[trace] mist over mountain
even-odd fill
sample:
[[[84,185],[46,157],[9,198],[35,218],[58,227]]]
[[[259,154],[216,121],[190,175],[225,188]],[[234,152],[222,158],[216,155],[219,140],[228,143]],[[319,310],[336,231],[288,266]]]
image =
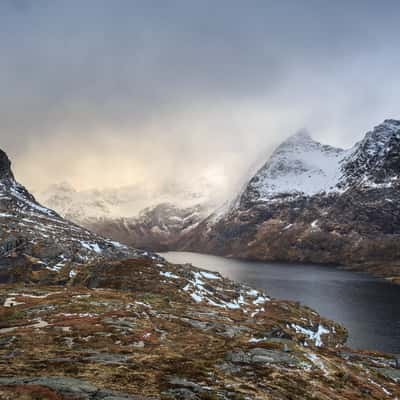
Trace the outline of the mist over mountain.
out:
[[[362,138],[359,132],[364,132],[377,121],[399,117],[397,94],[400,90],[398,75],[399,53],[397,49],[399,3],[387,0],[384,7],[374,1],[330,2],[256,2],[252,4],[223,0],[217,5],[207,1],[198,3],[173,0],[162,6],[144,1],[135,2],[123,1],[118,5],[102,0],[90,0],[80,5],[42,0],[36,1],[3,1],[0,7],[0,21],[3,31],[0,41],[4,56],[0,61],[0,126],[2,146],[15,162],[17,176],[36,193],[45,190],[49,185],[67,180],[77,190],[118,188],[137,184],[151,192],[153,184],[159,187],[174,181],[181,185],[194,177],[208,176],[210,180],[221,178],[230,195],[242,182],[237,178],[246,174],[251,165],[269,152],[292,133],[305,126],[321,142],[346,148]]]

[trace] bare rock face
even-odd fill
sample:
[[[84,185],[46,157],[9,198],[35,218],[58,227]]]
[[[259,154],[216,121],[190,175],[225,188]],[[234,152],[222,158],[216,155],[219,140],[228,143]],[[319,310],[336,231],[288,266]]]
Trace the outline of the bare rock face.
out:
[[[11,169],[11,162],[8,157],[6,153],[0,149],[0,179],[7,178],[13,178],[13,175]]]

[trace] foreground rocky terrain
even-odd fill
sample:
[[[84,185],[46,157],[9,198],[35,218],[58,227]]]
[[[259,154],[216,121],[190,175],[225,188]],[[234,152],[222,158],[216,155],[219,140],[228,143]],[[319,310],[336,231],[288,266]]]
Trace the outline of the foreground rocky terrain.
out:
[[[197,269],[189,265],[175,265],[148,258],[88,264],[77,267],[77,274],[71,279],[67,270],[60,270],[56,284],[63,280],[63,285],[54,285],[54,280],[45,275],[39,276],[33,271],[16,284],[0,286],[0,399],[106,399],[111,400],[148,398],[183,399],[393,399],[400,395],[400,369],[396,369],[396,358],[382,354],[353,351],[345,346],[346,332],[342,327],[321,317],[311,310],[296,303],[272,299],[261,292],[229,281],[217,274]]]
[[[392,399],[400,397],[400,375],[399,362],[394,356],[356,351],[345,347],[346,329],[320,316],[312,310],[297,303],[272,299],[262,292],[228,280],[215,273],[198,269],[190,265],[173,265],[154,254],[140,251],[103,238],[65,220],[53,211],[43,207],[14,179],[7,156],[0,152],[0,229],[2,250],[0,260],[0,400],[71,400],[174,399]]]
[[[267,162],[249,182],[233,203],[222,212],[212,214],[190,231],[183,234],[177,249],[195,251],[240,258],[260,260],[340,264],[352,268],[369,271],[399,283],[400,276],[400,121],[386,120],[365,135],[364,139],[348,151],[317,143],[307,134],[302,132],[293,136],[279,146]]]

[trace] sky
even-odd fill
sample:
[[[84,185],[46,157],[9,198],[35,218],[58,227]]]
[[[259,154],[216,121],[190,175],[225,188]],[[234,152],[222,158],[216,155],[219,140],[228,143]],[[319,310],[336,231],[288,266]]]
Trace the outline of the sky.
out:
[[[194,0],[170,1],[136,0],[1,0],[0,5],[0,146],[12,159],[18,180],[34,190],[42,190],[52,183],[67,181],[79,190],[137,185],[145,190],[148,185],[162,185],[175,182],[198,182],[206,180],[227,191],[234,190],[258,166],[262,164],[277,144],[300,129],[307,129],[316,140],[338,146],[350,147],[370,129],[385,118],[400,118],[400,54],[398,50],[400,3],[396,0],[371,1],[367,0],[282,0],[278,1]]]

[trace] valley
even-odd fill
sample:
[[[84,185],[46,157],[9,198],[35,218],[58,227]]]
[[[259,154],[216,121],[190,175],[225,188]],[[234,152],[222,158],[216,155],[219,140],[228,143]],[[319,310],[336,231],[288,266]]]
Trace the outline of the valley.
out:
[[[279,146],[265,163],[236,196],[222,205],[216,206],[209,196],[191,196],[191,203],[178,201],[153,198],[154,205],[145,208],[139,215],[127,218],[122,216],[117,218],[103,217],[96,219],[77,218],[76,222],[81,223],[98,234],[113,238],[129,245],[156,251],[191,251],[250,260],[329,264],[341,265],[350,269],[364,271],[386,278],[396,283],[400,282],[400,215],[399,211],[400,131],[400,120],[386,120],[367,133],[362,140],[349,149],[345,150],[316,142],[308,133],[302,131],[290,137]]]

